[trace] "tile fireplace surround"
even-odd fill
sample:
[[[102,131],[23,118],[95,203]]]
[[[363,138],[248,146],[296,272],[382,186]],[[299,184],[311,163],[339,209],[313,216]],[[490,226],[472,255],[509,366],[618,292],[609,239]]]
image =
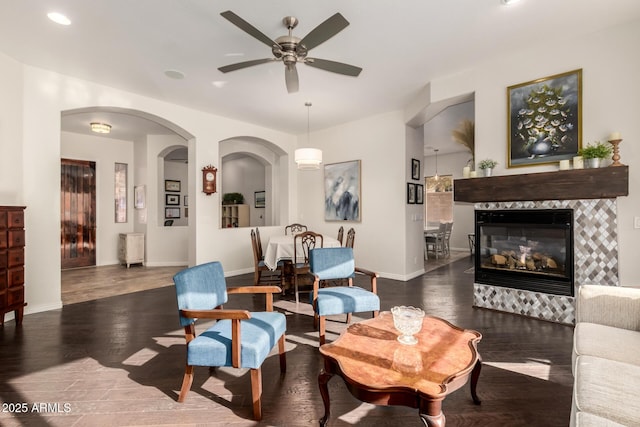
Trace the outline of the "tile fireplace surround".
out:
[[[603,194],[598,182],[582,183],[582,188],[591,187],[595,190],[592,194],[580,194],[577,200],[575,191],[565,192],[561,190],[554,191],[553,186],[565,177],[569,177],[561,185],[572,179],[583,179],[588,170],[555,172],[497,177],[495,184],[490,181],[494,178],[480,178],[456,180],[454,184],[454,200],[473,202],[476,210],[535,209],[574,209],[574,294],[577,294],[577,287],[583,284],[600,284],[619,286],[618,270],[617,219],[617,196],[626,196],[628,192],[628,167],[623,168],[602,168],[610,171],[591,170],[589,180],[611,180],[613,175],[618,187]],[[547,294],[484,284],[474,283],[474,306],[528,316],[554,322],[573,325],[575,321],[575,306],[573,297]],[[566,197],[552,200],[520,200],[517,194],[507,194],[503,191],[496,191],[496,186],[500,186],[514,180],[515,189],[524,182],[545,183],[540,188],[540,198],[566,193]],[[482,197],[499,199],[499,201],[477,200]],[[460,186],[460,192],[456,198],[456,186]]]

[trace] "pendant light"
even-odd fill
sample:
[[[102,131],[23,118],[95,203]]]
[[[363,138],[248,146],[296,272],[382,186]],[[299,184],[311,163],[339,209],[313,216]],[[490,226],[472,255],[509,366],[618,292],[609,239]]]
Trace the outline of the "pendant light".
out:
[[[299,170],[318,170],[322,161],[322,151],[314,148],[300,148],[295,150],[295,154],[294,158]],[[310,145],[310,108],[313,104],[310,102],[305,102],[308,111],[307,118],[307,144]]]
[[[438,172],[438,153],[439,149],[434,149],[435,155],[435,180],[437,180],[439,179]]]

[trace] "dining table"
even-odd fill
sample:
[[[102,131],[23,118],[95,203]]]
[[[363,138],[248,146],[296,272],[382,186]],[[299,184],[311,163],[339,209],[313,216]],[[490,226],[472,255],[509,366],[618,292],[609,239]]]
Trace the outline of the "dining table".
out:
[[[294,255],[294,235],[277,235],[269,238],[264,254],[264,264],[271,270],[275,270],[279,261],[293,261]],[[340,242],[335,238],[327,235],[323,235],[323,243],[322,247],[327,248],[341,246]],[[304,262],[304,256],[300,242],[298,242],[298,247],[297,254],[298,258],[295,262]]]

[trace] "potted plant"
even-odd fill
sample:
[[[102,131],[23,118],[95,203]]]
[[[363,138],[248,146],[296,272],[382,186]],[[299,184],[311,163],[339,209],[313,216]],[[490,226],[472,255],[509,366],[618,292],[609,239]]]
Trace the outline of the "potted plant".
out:
[[[236,193],[225,193],[223,196],[222,203],[225,204],[243,204],[244,202],[244,196],[240,193],[234,192]]]
[[[484,176],[488,177],[492,175],[492,170],[498,163],[498,162],[492,159],[485,159],[481,161],[480,161],[478,166],[483,172]]]
[[[594,141],[596,142],[590,143],[585,147],[580,150],[580,154],[585,160],[585,167],[590,168],[596,168],[600,167],[601,160],[609,157],[612,151],[610,146],[606,143],[603,143],[599,141]]]

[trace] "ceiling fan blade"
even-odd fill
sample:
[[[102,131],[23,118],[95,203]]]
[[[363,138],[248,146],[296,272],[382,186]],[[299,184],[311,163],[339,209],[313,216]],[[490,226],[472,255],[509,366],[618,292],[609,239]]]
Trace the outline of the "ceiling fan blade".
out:
[[[339,62],[322,59],[314,58],[306,58],[304,62],[307,65],[327,71],[357,77],[362,70],[362,68],[347,64]]]
[[[285,80],[288,93],[293,93],[298,92],[299,88],[299,82],[297,69],[295,64],[290,64],[285,67]]]
[[[336,13],[315,28],[303,38],[300,42],[300,44],[304,45],[308,51],[326,41],[349,25],[349,23],[340,13]]]
[[[235,25],[253,37],[262,42],[270,47],[278,44],[270,38],[233,12],[229,10],[221,13],[221,17],[222,16]]]
[[[277,61],[277,59],[273,58],[267,58],[265,59],[261,59],[248,61],[232,64],[225,66],[219,67],[218,70],[225,73],[245,68],[270,62]]]

